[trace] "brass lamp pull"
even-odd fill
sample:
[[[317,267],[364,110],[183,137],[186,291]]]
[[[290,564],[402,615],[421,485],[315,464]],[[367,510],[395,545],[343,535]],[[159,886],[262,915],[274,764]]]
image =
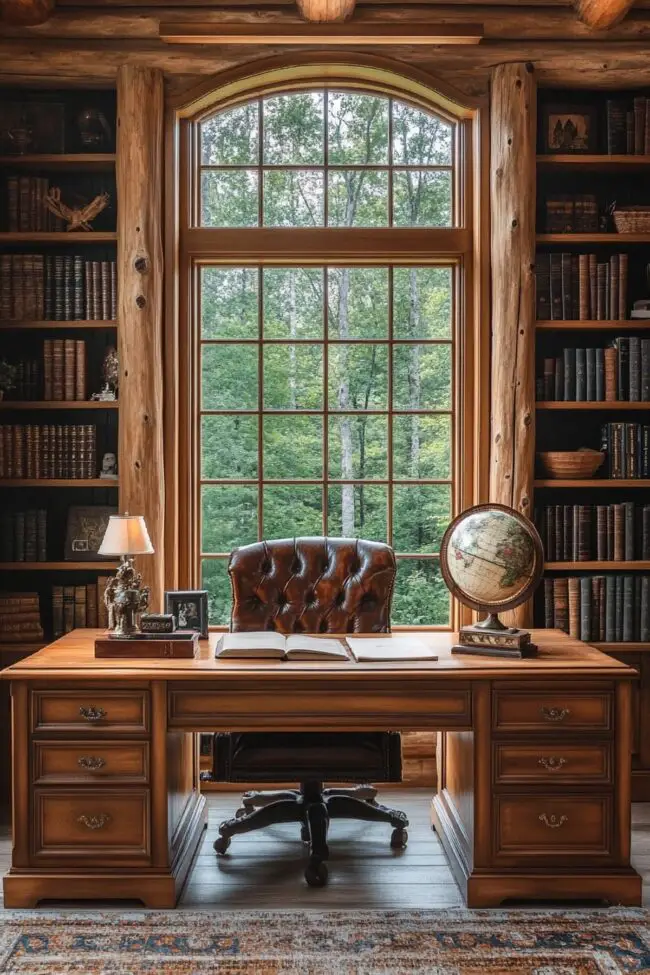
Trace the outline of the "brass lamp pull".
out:
[[[542,706],[540,709],[542,715],[548,722],[561,722],[572,712],[567,708],[548,707]]]
[[[87,770],[96,770],[100,769],[106,765],[106,760],[97,756],[82,756],[78,758],[78,766]]]
[[[538,764],[550,771],[557,771],[567,764],[567,760],[563,757],[548,756],[550,757],[540,757],[538,760]]]
[[[87,707],[82,706],[79,708],[79,712],[83,718],[92,722],[100,720],[106,716],[106,711],[101,707],[91,705]]]
[[[104,828],[111,821],[111,817],[107,814],[101,813],[97,815],[86,816],[85,814],[78,817],[77,822],[91,830],[95,830]]]
[[[567,816],[563,815],[557,816],[553,814],[549,817],[546,813],[541,813],[538,818],[543,824],[552,829],[558,829],[568,821]]]

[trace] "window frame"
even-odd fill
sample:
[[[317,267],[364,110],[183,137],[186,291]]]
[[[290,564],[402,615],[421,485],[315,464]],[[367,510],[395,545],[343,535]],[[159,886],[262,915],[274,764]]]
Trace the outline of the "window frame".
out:
[[[197,298],[200,269],[203,265],[258,266],[417,266],[454,264],[456,314],[453,321],[454,393],[452,405],[452,514],[485,498],[487,383],[486,327],[481,327],[486,311],[487,276],[485,266],[487,221],[480,188],[484,184],[485,128],[481,123],[485,106],[453,93],[459,100],[455,102],[438,82],[418,72],[408,72],[379,58],[361,56],[353,66],[339,55],[322,61],[308,56],[256,74],[240,69],[213,80],[171,106],[168,156],[174,176],[166,188],[173,204],[167,215],[168,265],[174,269],[173,281],[167,283],[168,378],[175,383],[166,396],[167,514],[166,545],[175,563],[167,579],[167,586],[199,587],[201,559],[200,516],[200,318]],[[456,169],[453,181],[456,226],[448,228],[341,228],[331,227],[289,228],[277,227],[221,228],[201,227],[198,206],[201,174],[199,126],[202,120],[218,111],[259,98],[292,91],[321,90],[325,88],[387,96],[436,114],[456,125]],[[469,614],[452,599],[449,626],[403,627],[407,629],[450,630],[468,620]]]

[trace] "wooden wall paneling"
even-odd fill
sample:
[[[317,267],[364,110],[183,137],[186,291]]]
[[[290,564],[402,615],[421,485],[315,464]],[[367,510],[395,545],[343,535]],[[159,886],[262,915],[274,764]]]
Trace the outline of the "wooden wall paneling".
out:
[[[163,293],[163,198],[162,194],[163,126],[163,77],[160,71],[134,64],[120,66],[117,77],[117,143],[118,237],[118,321],[118,347],[120,362],[120,411],[122,419],[118,460],[122,511],[144,515],[155,551],[154,555],[140,558],[138,566],[151,590],[151,608],[160,610],[164,583],[163,351],[162,297]]]
[[[532,66],[524,63],[497,65],[492,78],[490,188],[491,212],[492,324],[490,500],[511,506],[531,518],[534,469],[535,399],[534,359],[535,345],[534,300],[536,150],[536,87]],[[530,615],[530,606],[522,606],[513,611],[512,616],[519,625],[525,625]]]

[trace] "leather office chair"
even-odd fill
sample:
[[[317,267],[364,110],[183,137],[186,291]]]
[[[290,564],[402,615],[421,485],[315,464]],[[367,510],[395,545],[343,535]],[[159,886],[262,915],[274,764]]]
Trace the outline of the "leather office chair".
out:
[[[232,836],[277,823],[300,822],[302,840],[309,845],[310,858],[304,875],[310,886],[323,886],[327,880],[327,831],[330,818],[348,818],[392,824],[391,847],[406,847],[408,819],[404,813],[377,804],[376,791],[368,782],[401,782],[401,740],[398,732],[327,732],[239,733],[214,735],[213,780],[239,782],[300,781],[300,789],[277,792],[250,792],[243,795],[243,805],[234,818],[222,823],[214,847],[218,854],[226,853]],[[231,631],[276,630],[286,634],[301,632],[340,634],[390,631],[390,612],[396,569],[393,550],[385,544],[354,539],[311,537],[260,542],[239,548],[231,554],[229,565],[233,599]],[[364,783],[352,788],[323,788],[324,780]]]

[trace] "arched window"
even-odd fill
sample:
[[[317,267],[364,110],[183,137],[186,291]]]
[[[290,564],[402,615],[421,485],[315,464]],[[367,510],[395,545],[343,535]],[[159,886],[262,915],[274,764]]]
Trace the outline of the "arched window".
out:
[[[387,541],[397,550],[398,572],[393,615],[395,625],[451,626],[450,600],[440,576],[437,553],[441,536],[452,514],[471,499],[472,463],[464,406],[471,363],[466,338],[473,314],[472,269],[473,252],[471,148],[472,116],[437,105],[420,91],[401,96],[389,87],[355,82],[284,84],[281,78],[243,94],[188,109],[181,122],[181,182],[179,198],[181,370],[189,379],[181,407],[181,467],[188,467],[180,494],[187,525],[179,539],[186,558],[186,582],[209,590],[211,624],[228,624],[231,591],[225,567],[231,548],[260,539],[309,534],[347,535]]]

